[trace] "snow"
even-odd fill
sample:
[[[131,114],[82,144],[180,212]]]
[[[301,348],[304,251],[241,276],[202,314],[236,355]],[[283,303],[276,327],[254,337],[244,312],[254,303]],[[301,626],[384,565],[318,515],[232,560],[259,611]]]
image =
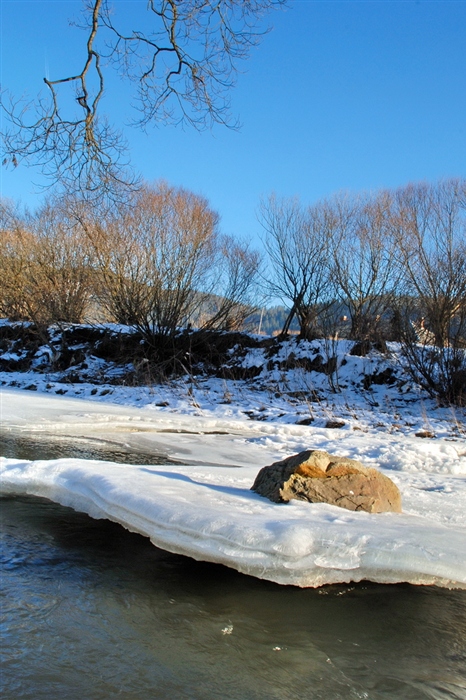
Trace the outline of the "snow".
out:
[[[290,402],[278,389],[273,376],[265,388],[212,378],[150,387],[126,387],[58,384],[53,378],[31,373],[1,373],[0,380],[7,378],[24,387],[34,382],[35,392],[3,387],[1,394],[1,420],[3,433],[96,438],[134,450],[135,465],[76,459],[39,460],[1,459],[1,493],[38,495],[98,518],[107,518],[150,538],[156,546],[200,560],[217,562],[262,579],[305,587],[367,579],[380,582],[404,582],[466,588],[466,446],[463,412],[436,408],[412,390],[405,403],[386,387],[376,387],[379,407],[368,405],[365,397],[345,392],[330,396],[316,406]],[[353,458],[380,469],[396,482],[403,496],[403,514],[371,514],[351,512],[331,505],[296,502],[274,504],[249,490],[260,467],[304,449],[319,449]],[[172,463],[148,466],[137,465],[137,454],[141,451],[167,455]],[[344,418],[345,425],[340,429],[326,428],[327,418]],[[312,410],[315,421],[308,426],[295,423]],[[426,427],[437,437],[428,440],[415,434]],[[355,358],[347,373],[353,372],[362,358]],[[55,395],[63,387],[68,395]],[[300,377],[286,378],[297,383]]]

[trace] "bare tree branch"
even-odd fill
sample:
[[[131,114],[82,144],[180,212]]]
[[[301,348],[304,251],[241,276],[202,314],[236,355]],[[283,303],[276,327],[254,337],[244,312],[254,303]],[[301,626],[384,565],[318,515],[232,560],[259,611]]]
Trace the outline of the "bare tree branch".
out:
[[[27,104],[3,91],[1,102],[8,126],[3,135],[3,164],[15,166],[23,160],[37,165],[52,182],[61,182],[69,189],[88,192],[108,190],[123,183],[134,184],[134,177],[129,170],[126,145],[120,133],[113,128],[102,113],[102,99],[106,85],[105,63],[117,70],[123,80],[134,84],[138,117],[133,122],[142,128],[159,121],[188,124],[202,130],[218,122],[234,128],[237,124],[230,114],[229,92],[235,82],[238,61],[245,59],[267,29],[261,29],[263,16],[271,9],[284,4],[284,0],[149,0],[142,29],[126,29],[122,16],[105,0],[86,0],[84,14],[87,37],[82,69],[74,74],[53,79],[44,78],[46,94]]]

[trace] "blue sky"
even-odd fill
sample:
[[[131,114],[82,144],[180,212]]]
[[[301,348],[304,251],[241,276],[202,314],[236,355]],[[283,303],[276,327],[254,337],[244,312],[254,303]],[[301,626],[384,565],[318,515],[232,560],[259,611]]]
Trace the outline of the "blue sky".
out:
[[[148,180],[162,178],[206,196],[220,214],[224,232],[257,242],[261,230],[255,216],[259,200],[273,191],[280,195],[297,195],[309,203],[343,189],[358,190],[400,186],[408,182],[466,175],[466,2],[393,0],[364,2],[294,0],[285,11],[276,11],[269,17],[274,29],[241,67],[243,71],[231,96],[233,112],[240,117],[242,128],[237,132],[218,127],[204,133],[161,125],[146,133],[125,127],[134,166]],[[1,84],[18,96],[25,93],[33,97],[39,90],[47,70],[51,78],[81,67],[85,34],[68,25],[68,19],[78,16],[82,4],[73,0],[1,0]],[[14,171],[1,169],[0,193],[33,206],[42,198],[33,184],[42,182],[37,171],[22,165]],[[110,81],[106,105],[112,121],[121,126],[130,116],[128,93],[114,80]],[[145,0],[117,1],[117,11],[130,14],[137,3],[144,8]]]

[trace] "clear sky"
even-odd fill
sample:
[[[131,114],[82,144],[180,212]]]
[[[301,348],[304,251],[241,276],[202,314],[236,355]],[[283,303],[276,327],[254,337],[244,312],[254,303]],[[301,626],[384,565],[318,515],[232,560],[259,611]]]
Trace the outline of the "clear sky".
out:
[[[260,198],[274,191],[280,195],[297,195],[308,204],[342,189],[356,190],[395,187],[414,181],[466,175],[466,2],[443,0],[332,1],[294,0],[285,11],[276,11],[269,17],[274,29],[251,54],[231,95],[233,110],[244,126],[237,132],[220,127],[202,133],[186,128],[160,126],[146,133],[125,127],[134,166],[148,180],[162,178],[206,196],[220,214],[223,232],[256,241],[261,230],[255,215]],[[1,0],[1,84],[18,96],[27,92],[32,98],[41,88],[43,76],[58,77],[68,68],[75,71],[82,66],[85,34],[67,24],[69,19],[80,14],[81,3],[74,0]],[[41,183],[38,172],[22,165],[13,171],[1,168],[1,194],[33,205],[41,200],[33,183]],[[118,126],[130,117],[129,97],[115,81],[110,82],[106,106]],[[132,13],[136,3],[145,7],[146,0],[121,0],[116,3],[118,12]]]

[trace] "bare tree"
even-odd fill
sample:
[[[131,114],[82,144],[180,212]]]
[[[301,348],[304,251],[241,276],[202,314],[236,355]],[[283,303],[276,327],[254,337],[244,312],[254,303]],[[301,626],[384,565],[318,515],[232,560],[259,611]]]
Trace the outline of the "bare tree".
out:
[[[391,195],[387,192],[382,192],[375,195],[352,196],[348,194],[339,195],[330,203],[329,226],[334,231],[330,237],[332,244],[332,272],[340,300],[347,307],[351,321],[350,338],[357,340],[375,340],[379,338],[380,326],[384,315],[391,307],[397,280],[397,268],[395,263],[394,248],[395,243],[390,229],[391,203]]]
[[[216,263],[212,270],[213,276],[204,293],[205,300],[203,309],[204,321],[198,324],[203,329],[236,330],[241,329],[246,318],[255,310],[260,259],[259,254],[244,243],[237,241],[228,235],[218,238]]]
[[[431,184],[412,184],[397,191],[393,220],[399,257],[403,272],[403,296],[399,301],[399,322],[401,345],[408,369],[415,380],[436,400],[446,404],[466,405],[466,179],[453,179]]]
[[[27,279],[27,258],[26,251],[32,242],[32,236],[26,232],[23,218],[12,201],[2,198],[0,202],[0,267],[2,274],[0,289],[0,314],[14,321],[25,320],[29,318],[25,290]]]
[[[329,271],[329,234],[326,208],[322,203],[305,209],[296,198],[282,198],[272,195],[260,204],[259,219],[265,231],[264,244],[270,264],[271,273],[267,278],[267,284],[270,294],[289,304],[291,308],[282,330],[282,335],[287,333],[293,318],[297,317],[300,327],[301,336],[309,340],[318,336],[322,317],[332,302],[332,287]]]
[[[91,213],[82,202],[75,203],[74,215],[92,248],[98,279],[100,301],[115,321],[136,326],[149,341],[157,334],[169,336],[185,323],[202,300],[202,291],[205,281],[211,278],[211,273],[215,260],[218,235],[218,216],[209,206],[205,199],[181,188],[171,187],[165,183],[160,183],[155,187],[146,186],[133,194],[130,206],[116,207],[104,217]]]
[[[56,322],[79,323],[84,321],[92,290],[92,278],[90,264],[89,246],[72,223],[64,214],[60,206],[52,200],[44,204],[30,220],[29,225],[35,241],[28,269],[29,287],[29,296],[37,307],[36,316],[43,322]]]
[[[135,101],[139,114],[136,123],[144,127],[159,120],[190,124],[199,129],[216,122],[234,125],[230,113],[229,92],[235,81],[238,61],[246,58],[266,30],[261,28],[263,16],[271,9],[284,4],[282,0],[149,0],[139,30],[133,27],[136,17],[131,15],[131,25],[126,26],[121,12],[107,0],[86,0],[84,6],[83,28],[87,34],[81,65],[74,74],[44,80],[46,92],[28,105],[4,93],[1,103],[9,125],[3,135],[5,163],[16,164],[24,158],[38,165],[54,180],[83,191],[111,188],[115,183],[128,180],[126,150],[120,134],[111,127],[102,112],[102,102],[108,65],[116,69],[121,78],[135,85]]]
[[[403,271],[406,296],[416,300],[417,312],[410,320],[419,321],[431,334],[433,343],[440,347],[455,343],[465,336],[466,296],[466,179],[452,179],[433,184],[422,183],[405,187],[396,192],[396,208],[393,219],[398,253]]]
[[[1,311],[11,318],[26,319],[41,324],[61,322],[78,323],[84,319],[91,291],[90,280],[89,259],[85,243],[63,215],[62,209],[50,200],[37,213],[21,218],[9,215],[9,227],[2,231],[1,259],[3,272],[1,302]]]

